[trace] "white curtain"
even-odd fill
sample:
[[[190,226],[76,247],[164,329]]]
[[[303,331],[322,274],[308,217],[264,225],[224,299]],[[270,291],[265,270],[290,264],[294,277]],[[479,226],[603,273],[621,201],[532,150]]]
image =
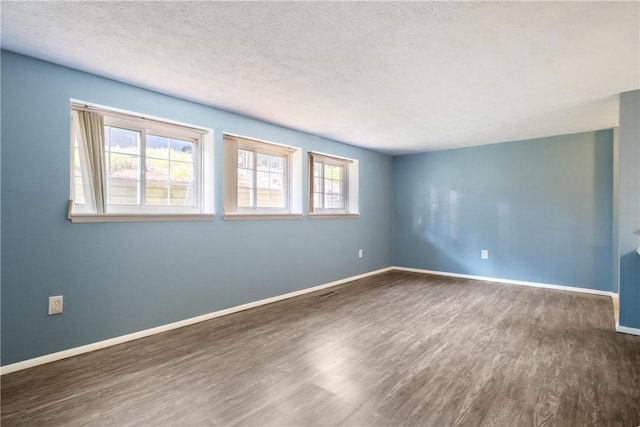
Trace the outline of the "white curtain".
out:
[[[104,128],[104,123],[103,116],[97,113],[78,110],[77,113],[77,135],[80,154],[82,163],[86,168],[86,174],[83,170],[83,176],[87,178],[86,182],[90,188],[90,192],[85,190],[85,198],[89,195],[90,202],[95,208],[95,212],[99,214],[106,213],[106,194]]]

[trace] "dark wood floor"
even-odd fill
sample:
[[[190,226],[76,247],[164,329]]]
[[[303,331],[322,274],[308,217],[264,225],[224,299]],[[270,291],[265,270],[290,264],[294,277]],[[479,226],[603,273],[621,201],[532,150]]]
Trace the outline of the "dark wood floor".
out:
[[[340,294],[327,298],[317,298],[322,291],[12,374],[2,377],[2,426],[151,425],[292,425],[539,426],[640,426],[640,337],[615,333],[611,300],[606,297],[392,271],[335,288]]]

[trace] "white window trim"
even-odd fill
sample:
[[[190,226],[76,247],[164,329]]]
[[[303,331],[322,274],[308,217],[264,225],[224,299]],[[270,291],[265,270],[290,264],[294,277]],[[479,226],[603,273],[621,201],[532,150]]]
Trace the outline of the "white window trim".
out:
[[[309,212],[309,218],[312,219],[338,219],[359,218],[361,214],[357,213],[336,213],[332,214],[328,213],[313,213]]]
[[[243,213],[224,213],[224,219],[227,220],[237,221],[254,220],[260,219],[263,220],[297,220],[303,218],[303,214],[276,214],[254,213],[247,214]]]
[[[359,187],[358,183],[359,179],[358,175],[359,171],[358,161],[353,159],[344,158],[329,154],[309,151],[308,160],[308,183],[309,219],[356,218],[360,216],[358,203]],[[316,209],[314,206],[314,161],[320,161],[323,163],[345,167],[344,187],[345,209],[320,208]]]
[[[70,199],[68,218],[74,223],[113,222],[198,221],[211,221],[214,217],[213,130],[184,123],[113,108],[78,100],[71,99],[71,135],[70,142],[71,146]],[[194,177],[196,177],[194,184],[195,207],[149,206],[108,206],[107,213],[96,213],[95,208],[89,203],[82,205],[74,204],[75,180],[74,166],[75,138],[72,116],[74,110],[86,110],[102,114],[106,125],[135,130],[145,134],[149,131],[169,137],[195,139],[197,148],[194,152]],[[85,191],[89,188],[83,184]]]
[[[224,220],[255,220],[262,219],[267,220],[298,219],[302,218],[301,199],[301,150],[296,148],[254,138],[250,138],[233,134],[225,133],[223,137],[224,151],[224,189],[223,193]],[[237,169],[239,149],[281,156],[285,156],[285,208],[266,208],[262,207],[250,208],[237,207],[237,187],[238,181]]]
[[[72,214],[69,218],[72,223],[96,223],[103,222],[107,223],[124,222],[183,222],[206,221],[210,221],[214,219],[214,214],[134,214],[81,214]]]

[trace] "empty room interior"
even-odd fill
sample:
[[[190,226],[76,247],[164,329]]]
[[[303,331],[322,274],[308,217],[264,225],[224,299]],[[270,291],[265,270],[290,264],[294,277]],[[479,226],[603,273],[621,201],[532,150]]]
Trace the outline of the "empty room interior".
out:
[[[1,1],[0,77],[1,419],[2,426],[244,426],[640,426],[640,2],[125,2]]]

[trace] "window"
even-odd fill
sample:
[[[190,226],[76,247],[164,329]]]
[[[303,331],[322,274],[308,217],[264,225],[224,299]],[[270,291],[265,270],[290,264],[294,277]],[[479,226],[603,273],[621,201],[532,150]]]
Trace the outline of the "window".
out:
[[[353,216],[358,214],[358,161],[312,152],[309,156],[309,201],[310,216]]]
[[[233,135],[224,135],[225,157],[224,210],[226,219],[284,218],[301,217],[300,200],[301,181],[300,162],[300,150],[295,148],[266,142]]]
[[[91,105],[85,103],[73,102],[71,108],[72,171],[70,219],[75,222],[186,220],[198,220],[209,219],[213,216],[212,171],[212,131]]]
[[[287,200],[286,196],[287,184],[286,164],[288,163],[288,154],[284,153],[278,154],[268,154],[263,152],[244,149],[238,149],[238,178],[237,183],[238,207],[250,209],[259,208],[266,208],[287,209]]]

